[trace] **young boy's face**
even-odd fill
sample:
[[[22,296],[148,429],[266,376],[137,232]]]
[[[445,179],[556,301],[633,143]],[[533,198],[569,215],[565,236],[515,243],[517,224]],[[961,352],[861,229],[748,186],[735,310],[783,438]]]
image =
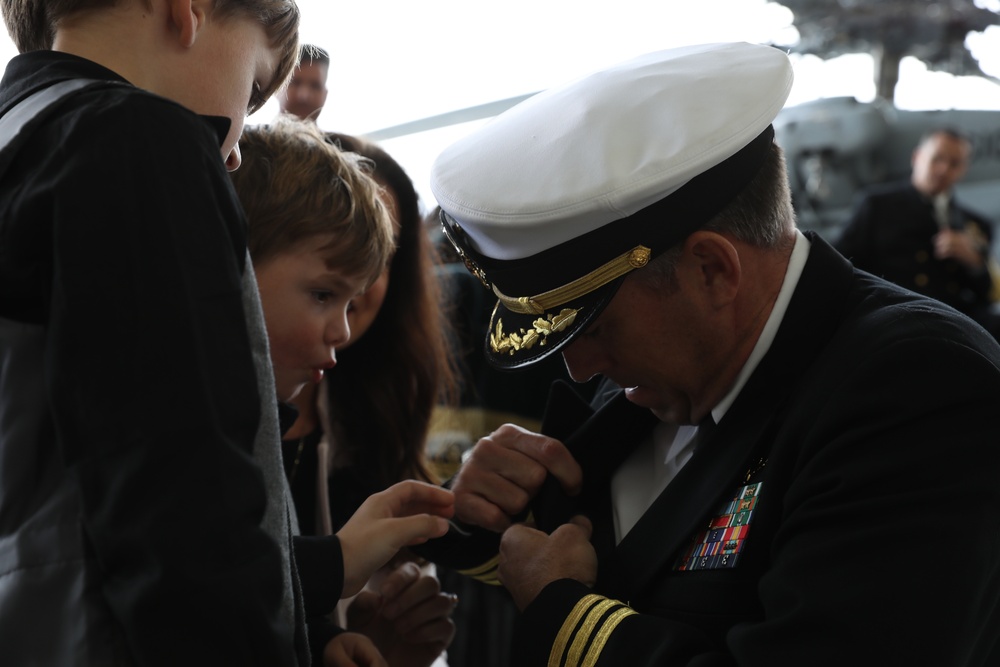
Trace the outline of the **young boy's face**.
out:
[[[259,106],[265,101],[258,98],[259,90],[266,88],[273,78],[280,59],[280,50],[272,46],[263,26],[251,18],[240,16],[232,16],[219,19],[207,19],[192,48],[199,51],[197,61],[204,64],[187,71],[182,85],[172,97],[197,113],[228,117],[231,121],[231,127],[222,147],[222,154],[230,171],[239,167],[240,157],[237,143],[250,108]]]
[[[331,241],[331,236],[321,235],[304,241],[295,248],[262,263],[254,264],[269,338],[270,351],[279,401],[289,401],[308,383],[320,383],[324,372],[335,365],[335,347],[345,344],[351,335],[346,315],[349,302],[363,291],[367,281],[328,268],[324,259],[327,253],[320,250]]]

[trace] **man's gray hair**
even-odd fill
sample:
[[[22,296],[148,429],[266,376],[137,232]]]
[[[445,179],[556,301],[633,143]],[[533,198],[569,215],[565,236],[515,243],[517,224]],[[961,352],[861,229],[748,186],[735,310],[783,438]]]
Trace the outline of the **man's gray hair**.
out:
[[[796,225],[783,150],[773,142],[760,169],[743,190],[723,210],[699,229],[729,235],[740,241],[759,248],[776,250],[784,248],[789,242],[789,231]],[[672,285],[676,263],[682,251],[683,240],[654,259],[636,275],[665,288]]]

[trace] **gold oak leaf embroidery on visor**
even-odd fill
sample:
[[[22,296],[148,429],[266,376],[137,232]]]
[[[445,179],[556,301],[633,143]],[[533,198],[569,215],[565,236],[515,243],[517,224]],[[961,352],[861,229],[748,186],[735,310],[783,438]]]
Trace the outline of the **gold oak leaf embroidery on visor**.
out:
[[[561,332],[573,323],[580,309],[563,308],[557,315],[549,315],[545,318],[541,317],[533,321],[531,329],[522,329],[518,332],[504,333],[502,318],[498,318],[494,331],[490,335],[490,344],[494,353],[513,355],[521,349],[529,350],[536,344],[545,345],[547,337],[554,333]]]

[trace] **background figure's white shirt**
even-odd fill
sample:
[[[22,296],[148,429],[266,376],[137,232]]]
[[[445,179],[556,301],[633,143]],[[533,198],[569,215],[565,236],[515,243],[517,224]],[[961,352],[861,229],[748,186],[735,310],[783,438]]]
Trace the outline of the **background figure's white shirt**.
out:
[[[611,492],[616,541],[620,542],[690,458],[697,444],[697,425],[678,425],[664,422],[657,425],[652,432],[632,453],[612,476]],[[773,308],[755,346],[728,393],[712,411],[712,418],[719,423],[771,345],[789,304],[806,262],[811,243],[796,229],[796,239],[783,282]]]
[[[944,229],[948,228],[950,223],[949,214],[949,210],[950,194],[946,192],[938,195],[933,198],[933,204],[935,212],[935,218],[938,224],[939,228]]]

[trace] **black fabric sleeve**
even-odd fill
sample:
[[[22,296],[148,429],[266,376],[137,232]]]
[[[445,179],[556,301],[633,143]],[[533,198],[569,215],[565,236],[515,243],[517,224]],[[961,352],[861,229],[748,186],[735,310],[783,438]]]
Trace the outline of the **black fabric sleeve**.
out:
[[[337,535],[331,536],[294,536],[293,541],[293,548],[303,593],[303,600],[307,616],[325,615],[332,612],[340,599],[343,591],[344,579],[344,566],[341,546]]]
[[[495,575],[495,561],[498,554],[501,535],[478,527],[467,526],[468,535],[463,535],[453,529],[440,538],[429,540],[423,544],[407,547],[410,551],[427,560],[472,576],[471,569],[479,574],[479,569],[494,560],[493,568],[487,568]]]
[[[307,622],[308,639],[312,658],[312,667],[324,667],[324,663],[323,656],[326,645],[335,637],[345,631],[330,620],[327,616],[308,617]]]
[[[307,630],[313,666],[319,667],[323,665],[323,651],[331,639],[344,631],[332,621],[331,617],[343,591],[343,558],[339,538],[335,536],[293,536],[293,549],[300,581],[307,618]]]
[[[255,375],[242,306],[240,281],[245,253],[244,218],[224,170],[216,135],[202,119],[170,102],[139,92],[102,99],[99,112],[59,126],[65,137],[47,137],[53,179],[50,198],[37,197],[53,219],[54,277],[45,375],[61,454],[76,477],[82,497],[84,530],[103,574],[103,595],[123,631],[134,662],[143,665],[283,665],[292,662],[292,630],[281,623],[282,563],[277,545],[259,528],[265,505],[264,483],[250,455],[260,415]]]

